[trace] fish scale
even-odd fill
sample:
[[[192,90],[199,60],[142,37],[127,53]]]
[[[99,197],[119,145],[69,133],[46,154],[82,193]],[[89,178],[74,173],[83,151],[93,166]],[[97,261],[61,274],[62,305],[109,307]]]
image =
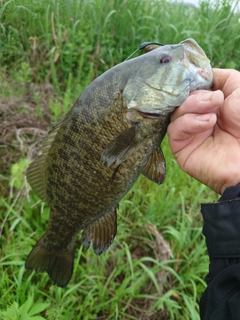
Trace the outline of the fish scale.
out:
[[[83,243],[87,249],[91,244],[96,254],[101,254],[110,246],[117,232],[117,209],[120,201],[133,185],[141,173],[149,179],[159,184],[163,183],[165,176],[165,159],[159,146],[166,133],[171,112],[186,99],[190,92],[196,89],[211,87],[213,76],[209,61],[204,52],[193,39],[187,39],[179,44],[160,47],[154,46],[146,54],[124,62],[112,68],[96,79],[88,86],[65,117],[53,127],[43,141],[41,155],[27,168],[27,178],[31,186],[38,196],[50,206],[50,217],[47,230],[33,248],[26,260],[26,268],[47,272],[54,283],[64,288],[70,280],[73,268],[75,239],[81,230]]]

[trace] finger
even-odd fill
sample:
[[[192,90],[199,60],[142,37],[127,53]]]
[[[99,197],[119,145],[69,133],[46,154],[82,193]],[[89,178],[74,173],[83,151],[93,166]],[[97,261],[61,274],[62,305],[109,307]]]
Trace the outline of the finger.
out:
[[[235,90],[232,94],[227,97],[224,104],[220,109],[219,107],[219,120],[218,120],[220,128],[238,139],[240,139],[240,106],[239,102],[240,98],[240,86],[239,88]]]
[[[214,74],[214,84],[212,88],[212,90],[222,90],[224,93],[225,98],[229,96],[233,91],[240,87],[240,72],[237,71],[232,69],[218,69],[214,68],[213,70]]]
[[[174,111],[171,116],[171,121],[173,121],[179,117],[187,113],[192,113],[203,114],[216,112],[216,111],[219,107],[223,105],[224,101],[224,97],[222,92],[218,90],[213,92],[204,90],[198,90],[200,91],[195,91],[191,93],[191,94],[183,103],[183,104]]]
[[[168,129],[169,142],[172,150],[173,154],[177,153],[188,145],[192,139],[198,135],[198,139],[194,139],[196,140],[198,145],[199,145],[211,134],[217,120],[216,113],[212,113],[208,114],[200,114],[202,115],[194,114],[186,114],[178,118],[174,121],[169,124]],[[206,135],[202,133],[207,133]]]

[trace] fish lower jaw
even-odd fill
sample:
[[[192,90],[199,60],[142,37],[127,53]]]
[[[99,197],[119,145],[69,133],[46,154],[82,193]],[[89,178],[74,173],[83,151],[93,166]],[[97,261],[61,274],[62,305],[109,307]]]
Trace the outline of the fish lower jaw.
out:
[[[209,83],[209,82],[206,81],[205,83],[203,82],[199,84],[197,81],[197,83],[195,82],[192,83],[190,88],[190,92],[192,92],[198,90],[209,90],[211,86]]]

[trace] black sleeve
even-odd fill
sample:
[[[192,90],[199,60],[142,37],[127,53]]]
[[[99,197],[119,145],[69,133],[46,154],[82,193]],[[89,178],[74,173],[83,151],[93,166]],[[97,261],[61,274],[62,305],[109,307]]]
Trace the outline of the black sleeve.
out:
[[[202,204],[201,209],[204,221],[203,232],[206,238],[206,243],[210,259],[209,272],[206,279],[208,285],[200,300],[200,314],[201,320],[240,320],[240,183],[235,186],[227,188],[218,202],[210,204]]]

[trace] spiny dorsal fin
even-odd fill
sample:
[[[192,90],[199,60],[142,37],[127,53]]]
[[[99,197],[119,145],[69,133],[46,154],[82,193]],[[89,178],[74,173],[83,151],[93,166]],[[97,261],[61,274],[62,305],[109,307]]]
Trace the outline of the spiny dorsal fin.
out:
[[[85,248],[89,248],[91,242],[95,253],[98,255],[107,250],[110,245],[115,237],[117,230],[117,217],[116,208],[113,209],[102,217],[95,221],[84,229],[82,236],[83,243],[85,247]]]
[[[160,147],[155,150],[155,151],[149,158],[146,164],[143,168],[141,172],[142,174],[152,181],[157,183],[158,184],[162,184],[164,181],[166,173],[166,166],[164,156],[162,151]]]
[[[26,172],[27,179],[30,185],[39,198],[45,202],[47,202],[46,189],[46,176],[45,172],[46,166],[46,160],[49,150],[50,149],[55,138],[58,132],[58,131],[66,117],[65,117],[55,125],[48,133],[43,139],[40,154],[37,159],[32,162],[27,169]]]

